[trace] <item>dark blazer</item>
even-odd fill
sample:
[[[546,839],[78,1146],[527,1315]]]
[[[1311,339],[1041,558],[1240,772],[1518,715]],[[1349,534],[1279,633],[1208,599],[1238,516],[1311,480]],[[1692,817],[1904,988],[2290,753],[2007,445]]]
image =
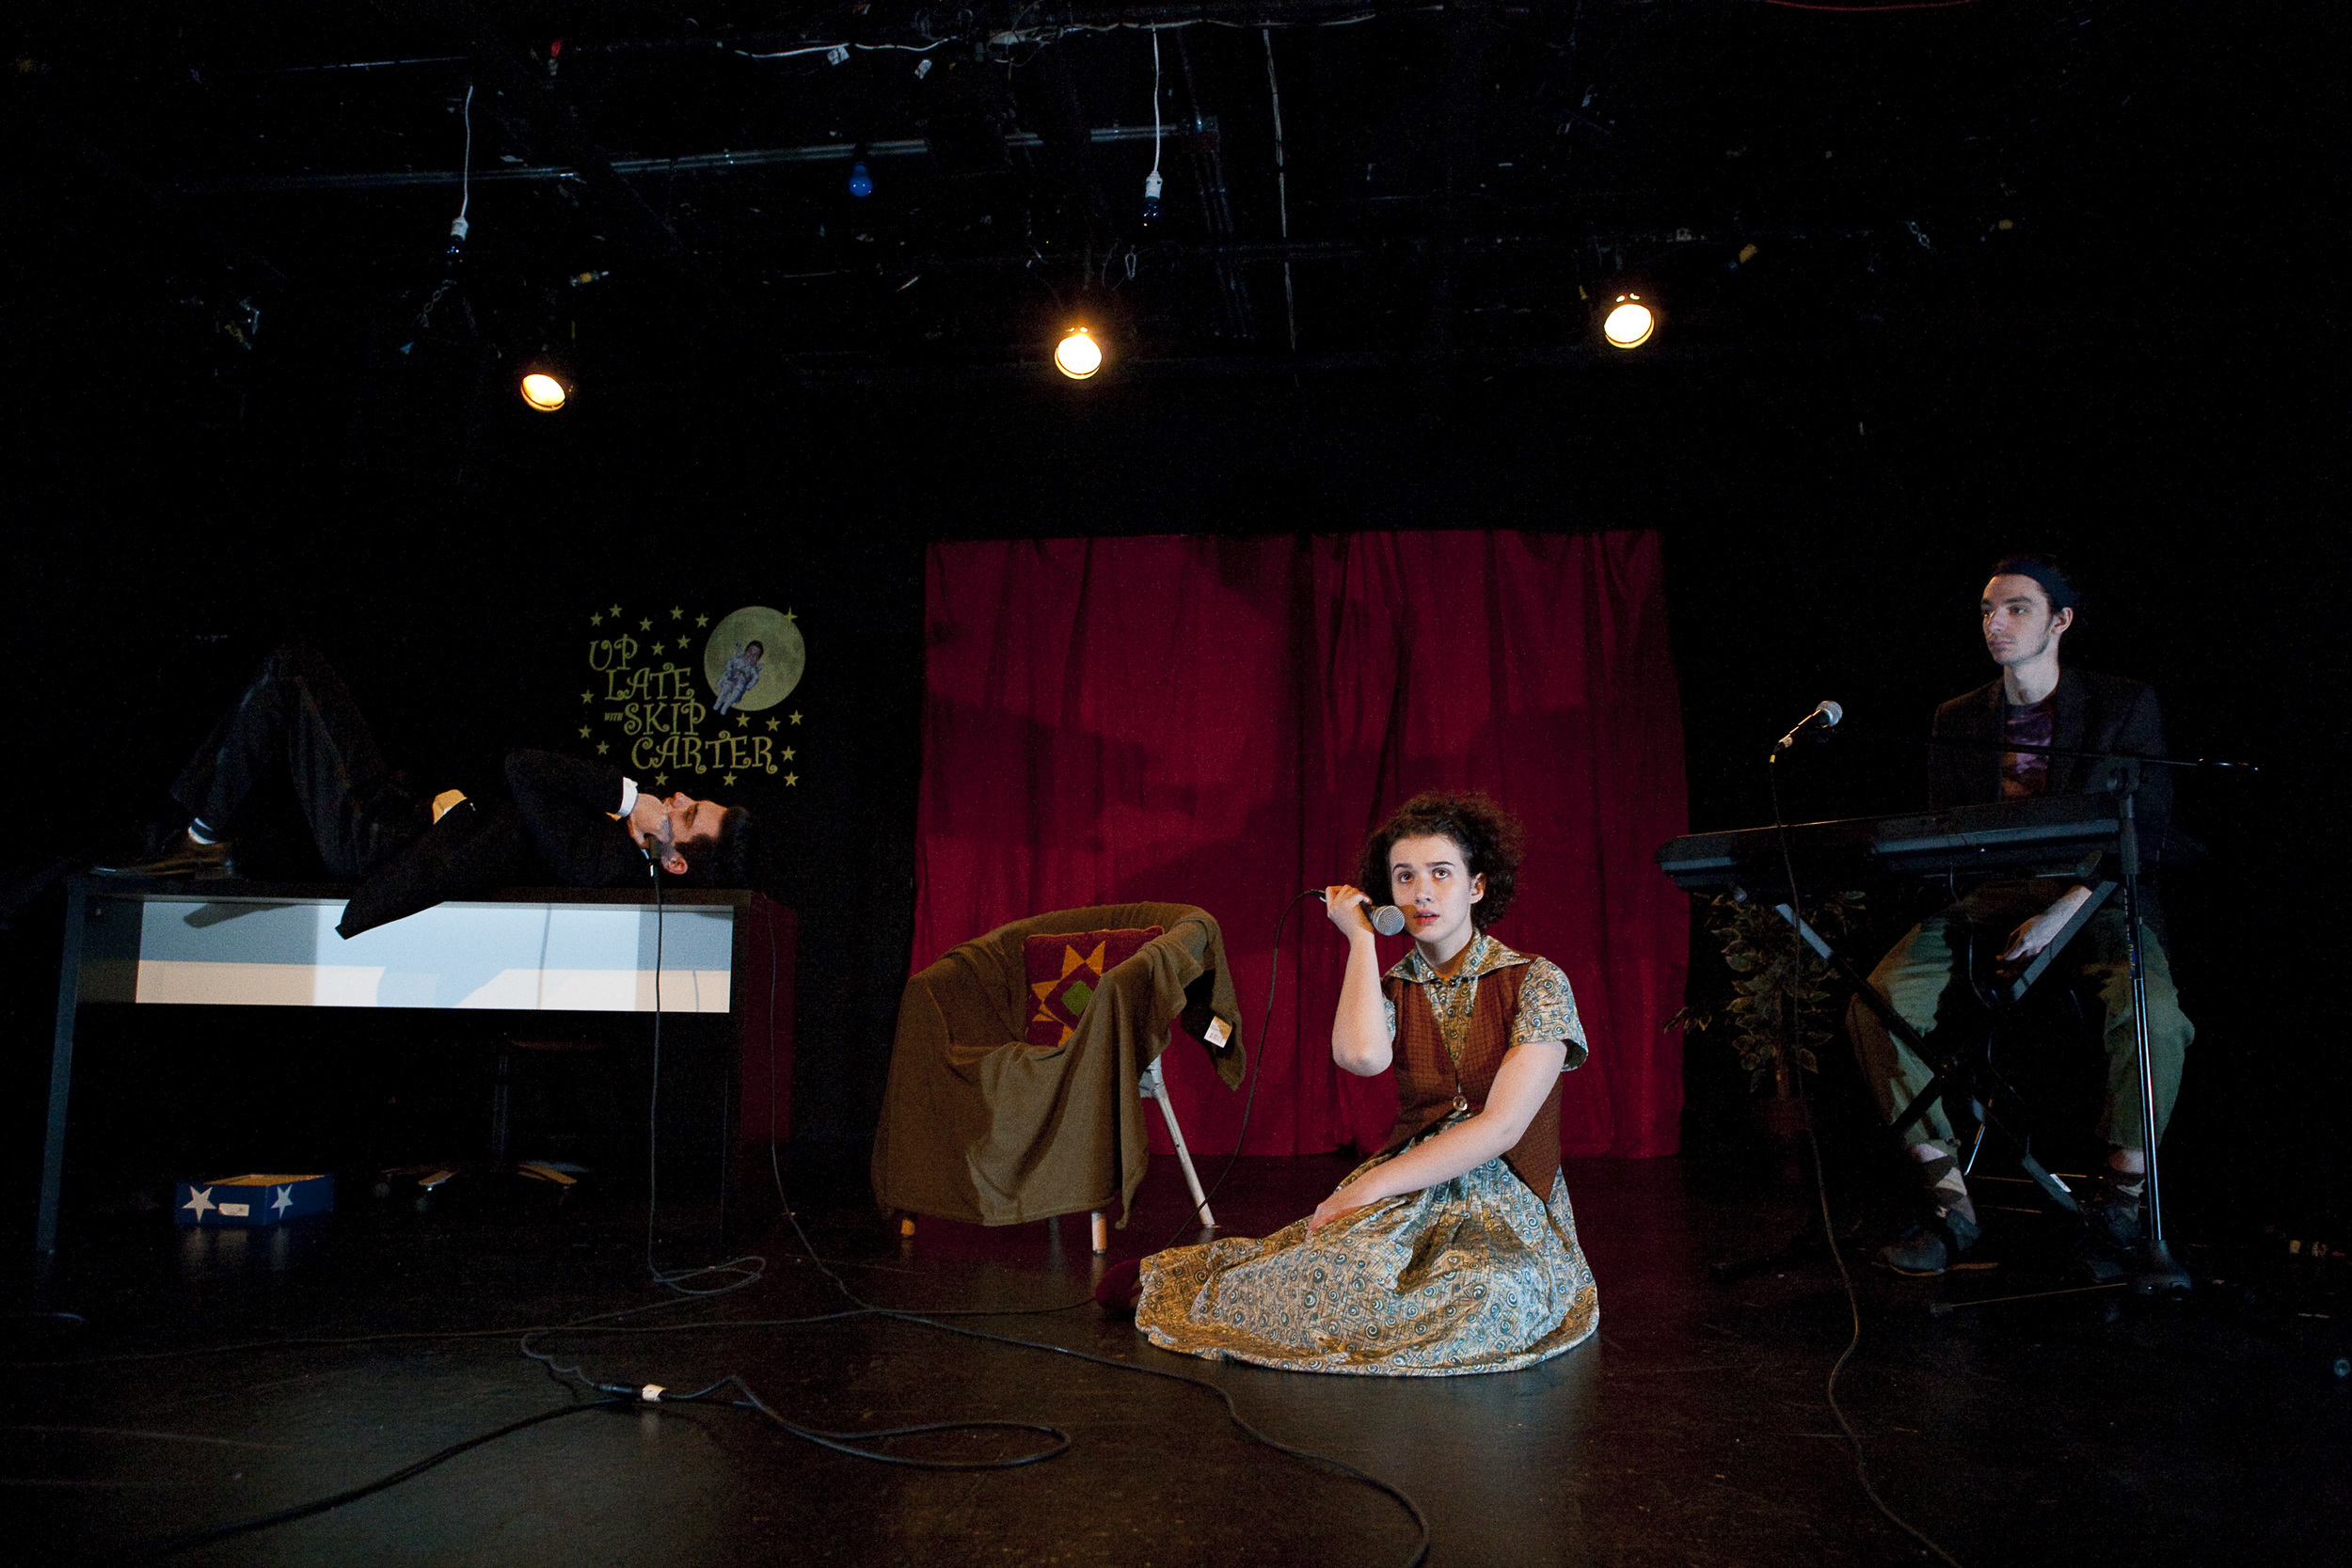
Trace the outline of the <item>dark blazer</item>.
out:
[[[545,752],[516,750],[505,758],[504,772],[509,800],[485,802],[469,800],[366,879],[347,903],[339,931],[346,939],[446,900],[478,895],[497,888],[548,882],[582,887],[643,886],[651,882],[649,861],[613,815],[620,803],[622,775],[618,768]]]
[[[648,858],[612,814],[619,809],[623,776],[618,768],[549,752],[524,750],[510,752],[503,763],[507,786],[533,847],[555,881],[567,886],[612,887],[641,885],[649,882]]]
[[[2152,687],[2124,678],[2063,669],[2056,690],[2051,746],[2061,748],[2166,755],[2166,739],[2158,700]],[[1996,747],[1931,749],[1930,802],[1932,812],[1999,800],[2000,752]],[[1938,706],[1932,731],[1936,738],[1997,743],[2004,738],[2004,693],[2000,679]],[[2169,768],[2143,768],[2134,810],[2144,861],[2158,861],[2170,819],[2172,781]],[[2051,795],[2094,793],[2105,789],[2106,769],[2090,759],[2051,756],[2047,788]]]

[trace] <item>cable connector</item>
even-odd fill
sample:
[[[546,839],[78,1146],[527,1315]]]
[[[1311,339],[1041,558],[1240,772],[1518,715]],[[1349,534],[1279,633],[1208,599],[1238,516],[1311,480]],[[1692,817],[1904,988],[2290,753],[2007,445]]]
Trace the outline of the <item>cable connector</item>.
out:
[[[1146,177],[1140,221],[1147,227],[1156,224],[1161,214],[1161,195],[1163,187],[1163,178],[1156,168]]]
[[[630,1386],[608,1383],[598,1383],[594,1385],[597,1391],[622,1398],[630,1399],[644,1404],[656,1404],[663,1402],[666,1386],[650,1383],[640,1386]]]

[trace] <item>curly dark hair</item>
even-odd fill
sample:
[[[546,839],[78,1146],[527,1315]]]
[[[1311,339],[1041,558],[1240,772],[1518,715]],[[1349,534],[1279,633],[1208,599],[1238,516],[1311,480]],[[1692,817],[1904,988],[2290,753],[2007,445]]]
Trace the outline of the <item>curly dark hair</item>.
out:
[[[1396,841],[1416,836],[1441,835],[1453,841],[1463,852],[1467,871],[1486,878],[1485,897],[1471,908],[1473,926],[1482,932],[1503,915],[1513,901],[1523,853],[1523,831],[1516,817],[1482,792],[1426,791],[1406,801],[1367,838],[1359,860],[1358,885],[1380,902],[1390,884],[1390,853]]]

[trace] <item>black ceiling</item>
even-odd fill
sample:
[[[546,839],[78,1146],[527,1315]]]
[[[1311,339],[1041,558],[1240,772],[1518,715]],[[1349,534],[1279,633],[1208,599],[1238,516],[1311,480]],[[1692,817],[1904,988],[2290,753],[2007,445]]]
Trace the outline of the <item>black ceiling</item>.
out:
[[[544,345],[606,379],[1038,374],[1063,322],[1094,322],[1126,374],[1200,367],[1292,372],[1397,362],[1591,362],[1595,300],[1636,278],[1669,312],[1656,356],[1828,352],[1889,333],[1948,346],[2181,336],[2183,306],[2236,262],[2266,287],[2308,291],[2343,177],[2309,150],[2325,40],[2252,29],[2246,7],[2116,0],[1801,6],[1782,0],[1578,0],[1550,4],[1197,0],[1193,5],[768,6],[259,4],[80,6],[12,22],[6,330],[20,351],[167,345],[215,381],[248,360],[383,366],[440,355],[453,377],[501,375]],[[1157,43],[1163,212],[1145,223]],[[463,202],[469,231],[453,266],[447,236]],[[869,197],[847,189],[853,156],[870,170]]]

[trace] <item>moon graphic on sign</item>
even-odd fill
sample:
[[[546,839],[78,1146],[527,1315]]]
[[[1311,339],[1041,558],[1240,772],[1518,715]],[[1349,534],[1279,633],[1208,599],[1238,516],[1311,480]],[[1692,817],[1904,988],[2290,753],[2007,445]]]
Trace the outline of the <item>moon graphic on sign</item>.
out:
[[[764,710],[780,703],[798,687],[805,669],[805,647],[795,621],[789,614],[761,605],[739,609],[721,619],[703,648],[702,669],[714,695],[714,708],[719,712]]]

